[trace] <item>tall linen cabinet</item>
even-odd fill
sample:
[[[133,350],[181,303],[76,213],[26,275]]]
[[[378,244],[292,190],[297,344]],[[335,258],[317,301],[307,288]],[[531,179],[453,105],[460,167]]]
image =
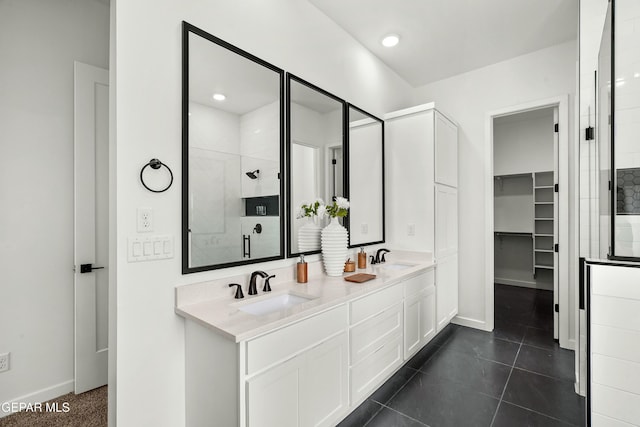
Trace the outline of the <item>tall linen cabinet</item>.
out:
[[[388,237],[387,242],[390,247],[405,250],[431,252],[436,262],[436,300],[437,332],[447,325],[458,311],[458,128],[455,122],[436,109],[435,103],[429,103],[385,114],[385,151],[387,184],[386,189],[386,208]]]

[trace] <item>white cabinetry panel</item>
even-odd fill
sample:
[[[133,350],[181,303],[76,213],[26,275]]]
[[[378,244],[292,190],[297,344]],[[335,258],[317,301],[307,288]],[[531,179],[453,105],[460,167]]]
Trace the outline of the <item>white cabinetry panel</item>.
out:
[[[274,426],[295,427],[299,426],[299,415],[298,411],[300,394],[299,389],[301,372],[303,365],[301,358],[296,357],[252,379],[247,382],[247,424],[251,427],[270,427]]]
[[[457,165],[458,157],[458,150],[457,146],[458,138],[458,133],[456,125],[451,122],[438,112],[436,112],[435,119],[435,182],[453,187],[458,187],[458,169]]]
[[[375,352],[379,347],[386,340],[389,335],[397,336],[402,333],[402,303],[396,303],[395,305],[350,329],[350,361],[352,365],[357,363]]]
[[[246,388],[247,416],[247,425],[251,427],[262,426],[266,427],[281,426],[331,426],[347,409],[348,404],[347,373],[347,337],[345,332],[329,340],[248,380]]]
[[[247,361],[246,374],[250,375],[291,356],[345,329],[347,322],[347,308],[345,304],[336,308],[291,325],[247,342]]]

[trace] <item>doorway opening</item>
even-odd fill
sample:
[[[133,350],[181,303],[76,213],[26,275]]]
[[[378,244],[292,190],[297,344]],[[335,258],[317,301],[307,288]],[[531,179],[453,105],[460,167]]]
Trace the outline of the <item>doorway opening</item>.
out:
[[[569,340],[570,318],[575,308],[569,299],[569,126],[569,97],[565,95],[526,103],[489,112],[486,116],[486,158],[485,193],[486,197],[485,214],[485,249],[486,259],[485,272],[486,319],[485,330],[493,330],[495,325],[496,303],[494,299],[496,278],[503,279],[503,286],[528,285],[532,288],[551,289],[553,284],[552,315],[554,319],[554,337],[562,348],[573,349],[575,341]],[[529,158],[534,154],[526,154],[527,142],[513,143],[504,151],[494,153],[496,132],[500,135],[500,126],[512,126],[512,138],[522,138],[527,131],[517,129],[516,123],[529,119],[543,121],[545,117],[554,117],[549,122],[546,132],[551,134],[551,140],[546,142],[547,146],[555,147],[550,155],[553,160],[549,164],[548,157]],[[516,249],[509,251],[508,245],[518,246],[521,252],[526,250],[527,256],[518,257],[520,264],[508,260],[516,257]],[[539,164],[534,168],[531,164],[528,170],[522,170],[525,161]],[[520,275],[515,271],[508,271],[513,265],[521,268]],[[516,199],[503,198],[496,203],[494,197],[508,196]],[[532,136],[528,145],[539,145]],[[512,207],[504,210],[500,207],[506,203]],[[496,251],[503,253],[500,259],[496,260]],[[523,268],[525,260],[529,270],[525,273]],[[526,222],[527,228],[520,228]],[[501,210],[496,212],[496,205]],[[506,283],[505,279],[513,280]]]
[[[554,309],[557,303],[558,273],[558,254],[555,250],[558,239],[558,194],[555,190],[558,176],[558,134],[556,125],[558,121],[558,107],[548,107],[501,116],[493,119],[494,229],[494,282],[498,290],[505,286],[517,287],[529,289],[517,292],[496,291],[494,299],[496,326],[503,327],[502,322],[515,322],[529,328],[539,328],[537,335],[548,335],[551,342],[558,337],[558,314]],[[510,313],[511,308],[517,312]]]

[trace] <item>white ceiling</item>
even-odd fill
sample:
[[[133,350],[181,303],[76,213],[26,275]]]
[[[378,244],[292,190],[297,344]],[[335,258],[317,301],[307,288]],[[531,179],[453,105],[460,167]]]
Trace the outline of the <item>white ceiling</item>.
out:
[[[415,87],[558,44],[576,39],[578,28],[578,0],[343,0],[308,0],[377,56],[411,85]],[[400,34],[400,44],[393,48],[385,48],[379,42],[388,33]]]

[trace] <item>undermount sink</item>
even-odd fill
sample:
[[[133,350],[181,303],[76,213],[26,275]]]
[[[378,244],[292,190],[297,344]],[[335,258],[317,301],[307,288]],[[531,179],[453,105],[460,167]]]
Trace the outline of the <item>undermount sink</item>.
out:
[[[276,295],[264,298],[252,303],[245,304],[238,307],[239,310],[253,315],[264,315],[284,309],[290,308],[299,304],[307,302],[315,298],[314,297],[308,296],[303,296],[298,294],[286,293],[284,294]]]
[[[416,264],[398,263],[389,263],[391,264],[386,264],[380,265],[380,269],[381,268],[389,270],[402,270],[416,266],[414,265]]]

